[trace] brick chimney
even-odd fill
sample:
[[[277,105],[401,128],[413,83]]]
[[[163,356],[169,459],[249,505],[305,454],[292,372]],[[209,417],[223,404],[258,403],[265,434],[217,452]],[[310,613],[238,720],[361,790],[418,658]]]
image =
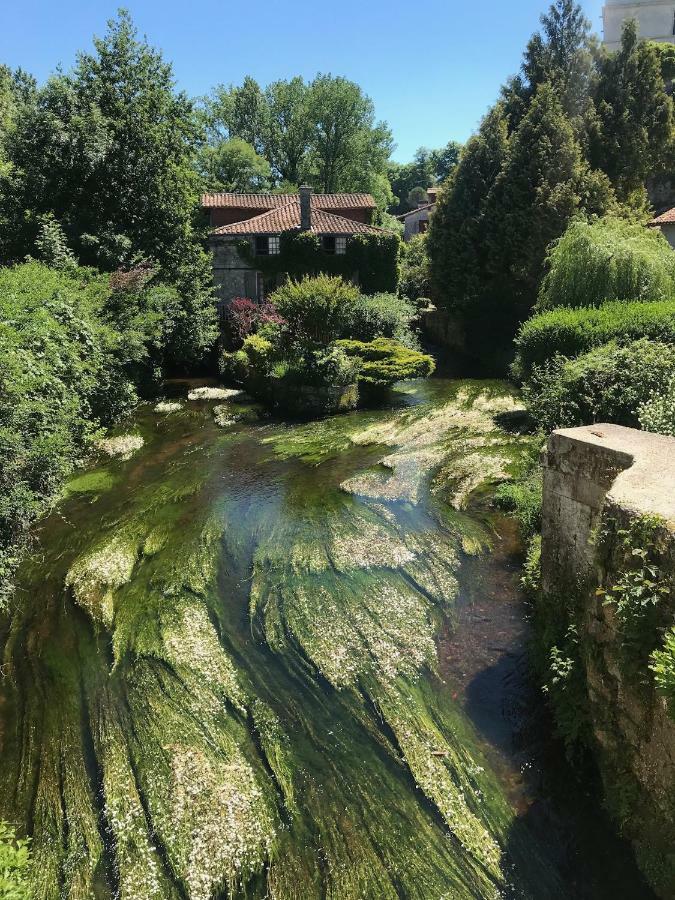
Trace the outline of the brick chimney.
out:
[[[309,231],[311,228],[311,200],[312,190],[311,186],[303,185],[299,187],[300,201],[301,223],[301,231]]]

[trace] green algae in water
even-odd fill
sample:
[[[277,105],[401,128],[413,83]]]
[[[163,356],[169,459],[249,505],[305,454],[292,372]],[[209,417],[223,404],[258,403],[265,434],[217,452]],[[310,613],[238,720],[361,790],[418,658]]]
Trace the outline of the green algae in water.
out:
[[[115,477],[109,472],[105,470],[97,470],[79,475],[72,478],[66,483],[64,490],[64,495],[93,493],[96,494],[106,491],[113,487],[116,481]]]
[[[482,525],[450,507],[440,486],[468,476],[452,467],[472,446],[476,468],[486,440],[500,460],[517,439],[496,431],[492,415],[515,404],[503,384],[416,384],[408,407],[362,412],[307,425],[240,425],[231,431],[217,428],[210,410],[191,408],[166,416],[140,415],[147,446],[115,470],[118,484],[92,504],[67,503],[43,526],[41,554],[27,564],[4,653],[13,688],[4,707],[0,814],[32,830],[38,864],[37,898],[93,896],[105,884],[122,899],[187,897],[193,900],[222,896],[293,898],[470,898],[564,896],[556,874],[530,843],[516,841],[515,818],[461,711],[443,700],[434,686],[436,622],[453,610],[461,545],[483,539]],[[472,487],[486,476],[472,471]]]

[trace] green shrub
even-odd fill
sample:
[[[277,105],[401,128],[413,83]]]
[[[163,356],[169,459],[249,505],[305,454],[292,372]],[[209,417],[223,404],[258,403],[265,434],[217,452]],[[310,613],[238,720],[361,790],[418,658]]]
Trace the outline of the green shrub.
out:
[[[411,240],[404,245],[401,267],[401,273],[398,290],[400,295],[416,306],[421,299],[429,298],[432,292],[429,260],[427,252],[427,234],[414,235]]]
[[[667,241],[658,229],[650,230],[637,223],[614,218],[607,218],[591,223],[580,221],[574,222],[553,246],[548,255],[548,271],[542,283],[538,301],[538,308],[595,306],[607,301],[653,301],[667,299],[675,295],[675,256]]]
[[[311,384],[326,385],[341,387],[357,383],[360,364],[358,359],[351,358],[337,345],[333,345],[324,351],[317,351],[311,354],[301,372],[302,378]]]
[[[0,603],[11,587],[11,574],[18,560],[18,549],[34,519],[42,514],[75,466],[82,460],[99,428],[120,419],[137,402],[139,394],[151,392],[161,371],[166,331],[166,318],[177,295],[173,289],[133,279],[111,285],[110,277],[72,266],[57,271],[35,261],[11,268],[0,269],[0,505]]]
[[[612,342],[571,360],[558,355],[541,366],[535,366],[529,379],[524,386],[523,395],[532,416],[544,431],[605,421],[637,428],[639,411],[655,392],[664,392],[675,375],[675,346],[641,339],[622,348]]]
[[[534,534],[528,544],[527,548],[525,561],[523,565],[523,573],[521,579],[521,584],[524,591],[529,598],[533,599],[537,597],[540,591],[541,585],[541,534]]]
[[[348,356],[357,358],[360,364],[359,371],[359,383],[374,388],[386,388],[401,380],[429,376],[434,371],[435,365],[432,357],[404,346],[397,341],[386,338],[377,338],[370,342],[351,340],[341,340],[336,343]]]
[[[326,345],[335,340],[344,336],[353,320],[360,297],[358,288],[339,277],[320,275],[316,277],[306,277],[299,281],[289,280],[274,292],[269,299],[287,324],[286,332],[294,344],[303,344]]]
[[[351,311],[351,320],[346,323],[341,338],[349,338],[365,341],[371,341],[379,337],[394,338],[412,349],[418,349],[419,343],[416,336],[412,332],[410,326],[416,314],[415,307],[407,300],[394,294],[378,294],[371,296],[361,296],[358,302]]]
[[[535,315],[523,324],[515,341],[517,354],[512,367],[512,375],[519,380],[524,380],[529,376],[534,366],[545,362],[557,354],[572,358],[611,341],[624,344],[643,338],[675,345],[675,299],[656,302],[636,302],[632,303],[610,302],[596,308],[559,308]]]
[[[663,570],[662,561],[665,548],[663,536],[666,523],[658,517],[645,515],[633,519],[626,528],[608,529],[602,535],[603,541],[615,536],[613,553],[616,575],[611,581],[600,584],[595,595],[602,597],[604,605],[612,605],[621,643],[623,661],[641,675],[648,659],[659,643],[668,616],[672,620],[668,612],[673,591],[673,579]]]
[[[675,436],[675,380],[672,380],[663,392],[653,392],[649,398],[638,410],[638,420],[643,430],[666,435]]]
[[[658,691],[666,700],[671,717],[675,720],[675,628],[671,628],[666,634],[662,648],[653,651],[651,658],[651,663],[650,667],[654,673]]]
[[[0,820],[0,900],[29,900],[33,895],[29,882],[30,858],[28,841],[17,839],[13,829],[6,823]]]
[[[511,514],[518,522],[522,537],[529,540],[541,527],[542,493],[542,478],[541,469],[537,468],[523,479],[504,483],[498,487],[495,493],[495,503],[498,507]]]
[[[417,339],[409,327],[415,311],[407,301],[394,294],[360,295],[357,288],[339,278],[322,275],[300,281],[288,281],[269,298],[283,321],[268,324],[246,339],[240,351],[223,355],[222,364],[223,373],[246,385],[251,392],[276,405],[299,412],[304,398],[314,411],[321,407],[316,391],[303,391],[303,387],[314,387],[325,397],[324,412],[357,404],[356,384],[381,389],[403,379],[425,376],[434,371],[433,359],[417,351]],[[344,404],[338,397],[339,389],[354,386]],[[293,385],[299,388],[295,398],[288,392]]]

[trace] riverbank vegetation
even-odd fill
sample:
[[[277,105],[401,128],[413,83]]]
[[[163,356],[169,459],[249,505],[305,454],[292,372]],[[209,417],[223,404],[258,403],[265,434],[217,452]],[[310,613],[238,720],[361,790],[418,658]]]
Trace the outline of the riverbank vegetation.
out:
[[[94,442],[103,430],[131,411],[140,398],[150,396],[158,389],[167,360],[179,352],[184,339],[178,327],[181,296],[175,287],[162,284],[147,267],[115,276],[80,267],[68,259],[50,267],[36,260],[0,270],[0,354],[4,362],[0,385],[0,481],[2,498],[0,505],[0,600],[5,600],[12,589],[12,576],[32,524],[49,506],[74,468],[91,454]]]
[[[644,184],[648,175],[668,166],[672,147],[673,121],[672,104],[662,76],[658,53],[651,44],[638,40],[635,25],[629,21],[625,26],[620,50],[612,54],[594,47],[581,8],[569,0],[559,0],[542,19],[542,29],[528,43],[520,73],[503,87],[501,99],[486,115],[476,135],[467,144],[452,175],[442,188],[427,240],[435,304],[455,323],[454,330],[463,336],[465,354],[488,365],[509,359],[511,339],[535,305],[546,270],[549,245],[574,226],[557,253],[563,256],[572,242],[579,256],[584,234],[583,225],[609,214],[644,223],[649,215]],[[618,250],[624,225],[606,224],[602,229]],[[649,299],[662,297],[672,274],[652,272],[652,278],[660,278],[660,295],[650,294]],[[651,265],[648,248],[633,273],[637,277]],[[608,267],[626,281],[619,252]],[[635,301],[646,298],[648,282],[625,297]],[[613,274],[597,263],[588,276],[600,279]],[[588,302],[595,302],[599,280],[589,285]],[[566,291],[574,291],[576,282],[562,271]],[[547,276],[548,292],[556,291],[560,282]],[[599,241],[593,241],[594,254],[602,256]],[[611,284],[603,301],[616,297]]]
[[[232,333],[244,336],[240,349],[222,353],[222,373],[277,409],[308,415],[343,411],[374,399],[381,399],[384,392],[399,380],[429,376],[435,368],[432,358],[419,351],[418,340],[411,327],[416,311],[410,303],[394,294],[362,295],[357,287],[338,277],[324,275],[297,281],[289,280],[270,296],[264,316],[251,322],[247,307],[237,303],[230,311]],[[246,319],[246,328],[241,325],[242,312]]]

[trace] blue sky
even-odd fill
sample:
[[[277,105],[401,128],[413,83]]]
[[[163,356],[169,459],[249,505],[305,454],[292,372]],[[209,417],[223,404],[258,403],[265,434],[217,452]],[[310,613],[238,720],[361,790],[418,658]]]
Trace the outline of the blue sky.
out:
[[[70,69],[78,49],[90,48],[92,35],[103,33],[106,21],[121,4],[128,7],[140,31],[172,61],[179,86],[192,95],[207,93],[215,83],[239,83],[247,73],[264,83],[298,74],[310,79],[318,71],[342,75],[357,81],[374,100],[378,117],[389,121],[397,146],[393,158],[407,162],[418,146],[440,147],[451,139],[465,141],[497,94],[500,84],[517,69],[525,41],[538,26],[539,14],[548,6],[546,0],[518,0],[508,3],[485,0],[476,4],[444,0],[342,0],[330,3],[306,0],[206,1],[188,3],[177,0],[75,0],[24,0],[20,4],[6,1],[0,14],[0,62],[25,68],[42,81],[59,65]],[[584,8],[595,29],[600,32],[601,0],[585,0]]]

